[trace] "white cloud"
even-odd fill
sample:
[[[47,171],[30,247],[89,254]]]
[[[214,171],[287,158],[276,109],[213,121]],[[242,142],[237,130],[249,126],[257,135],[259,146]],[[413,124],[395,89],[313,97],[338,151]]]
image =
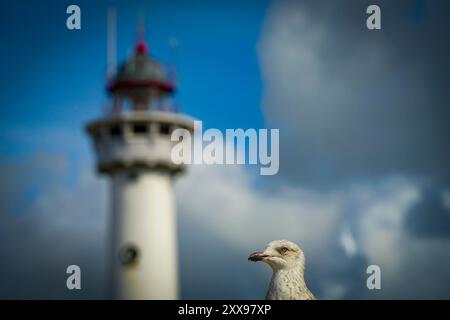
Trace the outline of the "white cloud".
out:
[[[226,243],[244,259],[247,254],[262,247],[271,240],[285,238],[298,242],[306,251],[308,260],[314,269],[310,270],[315,287],[320,288],[320,298],[367,297],[401,298],[406,297],[436,297],[445,290],[440,283],[442,276],[448,277],[448,273],[442,266],[450,266],[450,259],[443,259],[441,255],[450,256],[450,241],[441,240],[433,241],[411,237],[404,229],[403,221],[410,208],[422,199],[417,185],[405,179],[393,178],[387,179],[376,185],[359,185],[333,193],[322,193],[298,187],[261,189],[254,185],[262,181],[253,181],[248,173],[241,167],[201,166],[191,166],[189,174],[178,182],[177,191],[180,212],[191,225],[203,225],[202,229],[213,233]],[[365,268],[371,264],[379,265],[382,270],[382,292],[376,293],[365,290],[351,293],[350,288],[355,279],[361,278],[361,286],[365,286]],[[334,251],[340,243],[350,258],[361,255],[366,259],[366,264],[355,267],[349,264],[346,277],[339,278],[339,264],[347,257]],[[411,278],[427,272],[432,272],[427,282],[418,281],[417,285],[421,291],[410,291]],[[357,207],[351,214],[350,220],[345,215],[345,209],[353,205]],[[441,267],[434,267],[438,260]],[[259,280],[267,281],[267,275]],[[231,264],[236,262],[226,261]]]
[[[351,257],[355,255],[358,251],[356,243],[354,238],[349,229],[350,228],[344,228],[344,230],[342,231],[339,239],[341,244],[345,251],[346,255]]]
[[[320,194],[308,191],[304,189],[284,187],[267,190],[260,189],[254,184],[263,183],[264,177],[257,181],[252,181],[251,176],[240,166],[204,166],[191,166],[189,174],[178,182],[177,189],[181,214],[189,215],[196,223],[203,225],[237,248],[244,248],[251,250],[261,249],[270,241],[276,239],[289,239],[299,242],[309,254],[309,258],[317,257],[329,248],[340,219],[340,198],[333,194]]]
[[[380,265],[382,269],[382,297],[423,297],[438,296],[438,292],[447,292],[439,277],[447,277],[450,260],[443,257],[450,256],[450,242],[444,239],[422,240],[411,237],[404,231],[402,223],[409,208],[422,198],[416,184],[404,179],[388,179],[377,185],[359,185],[333,192],[319,192],[300,187],[264,186],[265,177],[253,176],[241,166],[200,166],[192,165],[185,176],[178,179],[176,187],[181,232],[187,234],[181,247],[181,268],[189,278],[184,289],[185,297],[192,297],[195,290],[198,297],[208,298],[215,291],[216,297],[255,298],[263,296],[268,278],[267,270],[245,262],[246,258],[252,251],[264,248],[267,242],[276,239],[287,238],[299,243],[307,254],[307,279],[320,298],[371,297],[369,291],[352,291],[354,283],[364,286],[365,269],[369,263]],[[60,177],[40,191],[18,216],[2,212],[2,254],[11,257],[9,266],[4,266],[1,275],[18,284],[20,277],[44,286],[28,291],[26,286],[18,286],[13,293],[29,292],[29,296],[67,297],[66,293],[59,291],[57,274],[67,261],[86,264],[85,275],[92,278],[86,284],[94,284],[98,289],[86,288],[85,294],[101,297],[102,270],[104,265],[107,224],[107,189],[105,183],[93,174],[94,168],[89,165],[82,172],[75,185],[66,185],[64,181],[65,171],[59,173]],[[212,270],[219,272],[224,279],[235,278],[241,285],[237,287],[228,281],[219,282],[212,288],[208,287],[210,282],[205,273],[217,276]],[[434,275],[426,281],[420,278],[417,282],[422,291],[410,291],[411,279],[430,272]],[[45,175],[52,168],[39,160],[34,169]],[[196,236],[207,241],[201,252],[197,252]],[[361,254],[366,260],[366,264],[354,264],[353,259]],[[37,282],[38,270],[46,270],[46,278]],[[24,179],[24,184],[15,188],[20,194],[31,180]],[[222,249],[219,262],[213,260],[218,246]],[[338,250],[341,240],[350,256]],[[192,257],[207,265],[201,270]],[[342,230],[348,230],[347,239],[343,241]],[[356,207],[348,218],[347,207]],[[16,170],[13,176],[20,178],[20,170]],[[196,235],[189,235],[190,230],[195,230]],[[39,267],[29,269],[27,265]],[[64,162],[57,158],[55,163]],[[13,196],[11,202],[18,198]]]

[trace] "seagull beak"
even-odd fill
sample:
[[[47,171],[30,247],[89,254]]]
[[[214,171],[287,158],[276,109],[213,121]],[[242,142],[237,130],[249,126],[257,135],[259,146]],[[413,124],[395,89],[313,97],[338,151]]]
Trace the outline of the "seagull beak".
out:
[[[254,261],[254,262],[263,260],[265,258],[269,257],[269,255],[265,254],[262,252],[254,252],[256,253],[252,253],[248,258],[249,261]]]

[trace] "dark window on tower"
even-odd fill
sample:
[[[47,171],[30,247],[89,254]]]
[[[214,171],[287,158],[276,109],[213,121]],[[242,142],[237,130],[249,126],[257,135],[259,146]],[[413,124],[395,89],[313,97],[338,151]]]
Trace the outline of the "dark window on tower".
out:
[[[134,124],[133,125],[133,133],[139,135],[144,135],[148,133],[148,128],[147,124],[143,123],[136,123]]]
[[[98,131],[94,131],[93,130],[92,135],[95,141],[100,141],[101,137],[101,133]]]
[[[112,137],[121,137],[122,135],[122,128],[120,126],[116,125],[110,127],[109,132]]]
[[[170,126],[167,124],[160,124],[160,129],[159,127],[160,134],[165,135],[169,135],[170,133]]]
[[[139,176],[140,175],[136,172],[132,171],[133,172],[129,172],[127,176],[129,180],[134,182],[138,180]]]

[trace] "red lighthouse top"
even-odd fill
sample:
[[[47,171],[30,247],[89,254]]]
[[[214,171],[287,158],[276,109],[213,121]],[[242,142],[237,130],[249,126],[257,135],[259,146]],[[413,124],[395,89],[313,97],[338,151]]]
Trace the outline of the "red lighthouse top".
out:
[[[116,77],[112,79],[108,86],[109,93],[128,96],[136,93],[136,90],[140,91],[140,94],[144,94],[152,88],[153,94],[160,94],[160,95],[172,93],[176,88],[170,79],[164,67],[149,55],[149,48],[145,41],[141,40],[136,44],[135,50],[135,54],[127,60],[120,66]]]
[[[138,42],[135,49],[137,54],[148,54],[149,49],[147,43],[144,41],[142,40]]]

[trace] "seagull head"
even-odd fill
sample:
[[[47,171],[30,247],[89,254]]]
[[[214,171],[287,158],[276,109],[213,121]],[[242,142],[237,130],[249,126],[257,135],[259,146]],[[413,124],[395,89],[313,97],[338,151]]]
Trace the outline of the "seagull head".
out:
[[[249,256],[248,260],[253,261],[261,261],[266,263],[271,266],[273,270],[287,269],[299,267],[303,268],[305,259],[303,251],[301,250],[299,246],[292,242],[287,240],[276,240],[269,243],[266,248],[263,252],[254,252]]]

